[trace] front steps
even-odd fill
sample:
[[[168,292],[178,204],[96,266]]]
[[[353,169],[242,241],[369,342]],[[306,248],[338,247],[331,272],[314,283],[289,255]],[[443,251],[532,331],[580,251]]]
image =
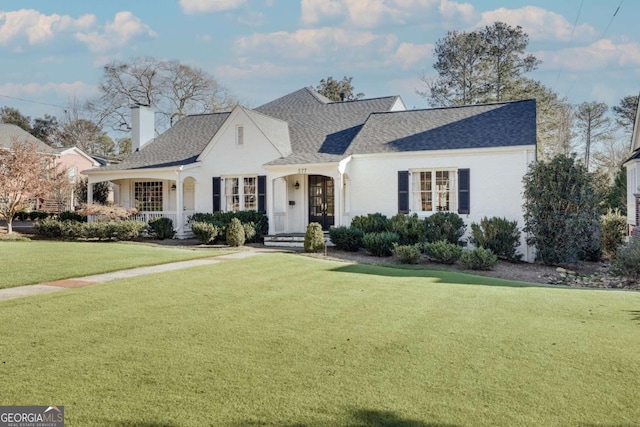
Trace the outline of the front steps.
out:
[[[264,247],[274,247],[297,248],[304,248],[304,241],[305,233],[282,233],[284,234],[269,235],[264,237]],[[330,240],[328,232],[324,232],[324,238],[326,246],[334,246]]]

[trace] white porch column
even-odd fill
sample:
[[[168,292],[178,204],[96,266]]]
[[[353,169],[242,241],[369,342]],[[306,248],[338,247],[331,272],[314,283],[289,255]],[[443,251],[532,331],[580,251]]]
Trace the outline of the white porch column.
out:
[[[182,179],[179,171],[177,172],[176,183],[176,234],[179,238],[184,237],[184,221],[183,217],[184,209],[184,194],[183,187],[184,183]]]
[[[267,194],[265,198],[266,204],[266,209],[268,220],[268,235],[275,235],[275,219],[273,206],[276,204],[274,199],[275,195],[275,179],[268,174],[266,178],[270,185],[267,186]]]
[[[91,178],[92,177],[88,177],[87,182],[87,204],[89,205],[93,204],[93,182]]]
[[[343,212],[344,200],[343,187],[344,177],[342,173],[340,173],[335,182],[337,188],[334,188],[334,192],[336,195],[336,213],[334,213],[335,223],[335,227],[341,226],[343,221]]]

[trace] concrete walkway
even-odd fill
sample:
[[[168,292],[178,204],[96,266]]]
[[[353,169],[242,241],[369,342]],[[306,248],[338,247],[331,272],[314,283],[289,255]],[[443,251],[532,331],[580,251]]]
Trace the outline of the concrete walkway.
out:
[[[69,279],[60,280],[31,285],[0,289],[0,301],[2,301],[35,295],[55,292],[67,289],[101,284],[112,281],[145,275],[172,271],[199,266],[210,265],[226,261],[241,259],[274,251],[265,251],[250,249],[248,250],[215,257],[190,260],[137,268]]]

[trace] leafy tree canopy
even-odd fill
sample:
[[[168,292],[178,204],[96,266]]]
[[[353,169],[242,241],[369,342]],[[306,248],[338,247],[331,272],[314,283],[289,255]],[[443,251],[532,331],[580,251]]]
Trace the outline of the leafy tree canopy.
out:
[[[347,77],[345,75],[341,81],[337,81],[333,77],[329,77],[320,81],[315,90],[322,95],[336,102],[341,101],[348,101],[360,99],[364,97],[364,93],[355,93],[355,89],[352,84],[353,77]]]

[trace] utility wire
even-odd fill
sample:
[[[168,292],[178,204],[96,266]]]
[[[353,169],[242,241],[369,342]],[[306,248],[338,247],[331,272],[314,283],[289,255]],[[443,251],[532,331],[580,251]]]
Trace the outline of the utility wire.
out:
[[[67,107],[55,104],[37,101],[30,100],[22,98],[16,97],[0,94],[0,98],[1,97],[18,100],[31,103],[36,104],[51,106],[57,107],[61,108],[66,109]]]
[[[602,34],[598,40],[599,40],[603,39],[610,27],[613,20],[619,11],[624,1],[625,0],[621,0],[619,4],[614,13],[610,19],[605,29]]]
[[[570,47],[575,30],[584,4],[584,0],[581,0],[581,2],[575,19],[573,25],[568,42],[567,43],[566,48]],[[556,80],[553,87],[555,91],[562,72],[562,67],[561,67],[558,72]]]

